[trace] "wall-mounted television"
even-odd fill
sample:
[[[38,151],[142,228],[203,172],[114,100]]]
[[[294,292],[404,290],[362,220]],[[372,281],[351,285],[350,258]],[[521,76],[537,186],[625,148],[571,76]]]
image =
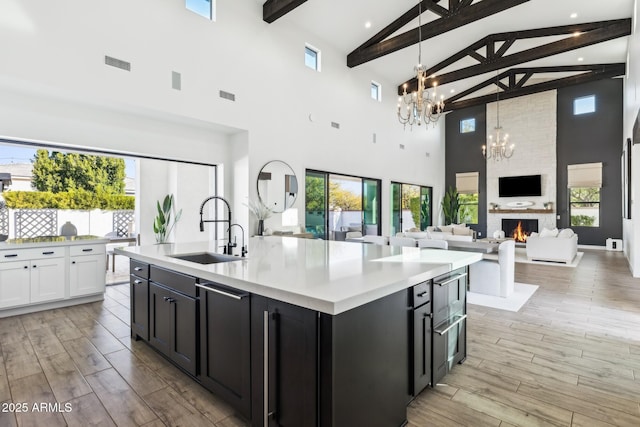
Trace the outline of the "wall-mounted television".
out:
[[[519,176],[499,177],[499,197],[514,197],[537,196],[541,196],[541,175],[529,175],[525,176]]]

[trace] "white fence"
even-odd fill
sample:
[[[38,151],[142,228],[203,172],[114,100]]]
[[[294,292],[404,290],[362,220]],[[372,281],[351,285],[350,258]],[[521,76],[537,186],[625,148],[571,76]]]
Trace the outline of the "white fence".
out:
[[[109,211],[96,209],[94,210],[57,210],[57,234],[60,234],[61,227],[67,222],[71,223],[76,227],[78,235],[87,235],[104,236],[114,231],[114,213],[119,211]],[[9,215],[9,239],[23,237],[21,236],[16,236],[15,218],[17,210],[12,209],[8,209]],[[126,228],[129,234],[135,233],[133,222]]]

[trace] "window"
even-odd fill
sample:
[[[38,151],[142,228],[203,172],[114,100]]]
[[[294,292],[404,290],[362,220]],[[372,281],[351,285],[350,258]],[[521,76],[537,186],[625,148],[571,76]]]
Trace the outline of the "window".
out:
[[[475,132],[475,118],[470,118],[468,119],[464,119],[460,121],[460,133],[470,133]]]
[[[580,164],[568,165],[567,170],[568,173],[567,178],[569,190],[570,212],[570,226],[599,227],[600,203],[600,189],[602,186],[602,163],[589,163],[587,164]]]
[[[479,176],[479,172],[468,172],[466,173],[456,173],[456,189],[459,194],[458,222],[461,223],[474,224],[478,224],[478,209],[479,189],[478,191]]]
[[[582,97],[574,99],[573,107],[573,111],[574,115],[580,115],[585,114],[592,113],[596,111],[596,102],[595,95],[589,95],[591,96]]]
[[[381,86],[379,83],[372,81],[371,84],[371,98],[378,101],[381,101]]]
[[[309,45],[305,45],[305,64],[306,66],[320,72],[320,51],[317,49]]]
[[[596,187],[591,187],[587,188],[570,188],[570,226],[599,227],[600,199],[600,188]]]
[[[215,0],[186,0],[186,8],[191,11],[211,20],[215,20]]]
[[[394,235],[399,232],[415,229],[425,230],[428,226],[432,225],[432,188],[424,186],[403,183],[391,182],[391,231],[390,235]]]

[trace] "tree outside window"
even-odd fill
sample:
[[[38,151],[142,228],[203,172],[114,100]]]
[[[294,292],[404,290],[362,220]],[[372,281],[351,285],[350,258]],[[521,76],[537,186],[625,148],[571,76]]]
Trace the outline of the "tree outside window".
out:
[[[459,194],[459,208],[458,212],[459,216],[459,222],[467,224],[478,224],[478,193],[474,193],[472,194]]]
[[[570,220],[571,226],[599,227],[600,205],[600,188],[596,187],[589,188],[570,188]]]

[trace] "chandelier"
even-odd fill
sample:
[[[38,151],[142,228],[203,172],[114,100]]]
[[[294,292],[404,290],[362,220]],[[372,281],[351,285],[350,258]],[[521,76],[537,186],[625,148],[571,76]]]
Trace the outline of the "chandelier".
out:
[[[487,145],[482,145],[482,153],[485,159],[493,159],[494,161],[498,161],[511,158],[514,152],[515,144],[509,144],[508,140],[509,136],[507,133],[504,133],[499,121],[499,84],[498,73],[496,73],[496,94],[497,124],[494,130],[494,134],[488,135]]]
[[[433,123],[435,125],[442,113],[444,108],[444,96],[437,100],[436,83],[433,84],[433,97],[426,87],[426,67],[423,66],[421,60],[421,3],[419,0],[419,44],[419,50],[418,65],[413,69],[416,74],[417,86],[417,90],[407,94],[407,84],[403,84],[403,94],[400,96],[397,107],[397,112],[398,118],[401,124],[410,126],[417,125]]]

